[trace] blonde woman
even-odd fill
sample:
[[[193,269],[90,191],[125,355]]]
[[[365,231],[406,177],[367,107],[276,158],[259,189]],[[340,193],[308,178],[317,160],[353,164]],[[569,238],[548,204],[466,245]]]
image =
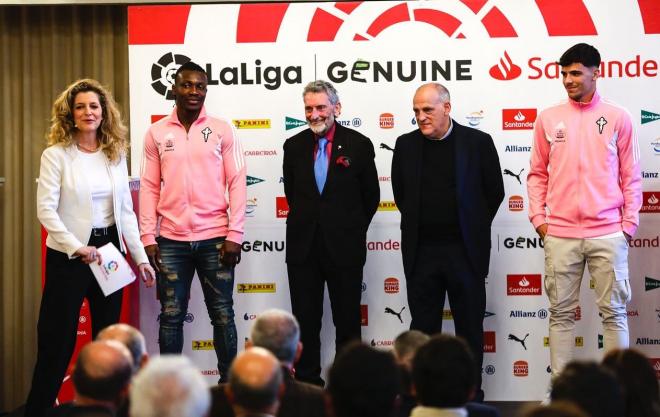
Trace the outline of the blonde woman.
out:
[[[105,297],[92,274],[88,264],[103,261],[96,249],[110,241],[125,254],[127,247],[139,268],[139,274],[149,288],[154,284],[155,275],[140,241],[136,217],[133,211],[126,164],[127,131],[121,120],[117,105],[109,92],[94,79],[81,79],[72,84],[54,101],[47,149],[42,153],[37,196],[37,216],[48,233],[45,271],[46,281],[42,298],[38,326],[38,354],[31,389],[26,406],[25,415],[39,417],[54,403],[75,346],[79,311],[84,298],[88,298],[91,316],[93,338],[103,328],[119,320],[122,301],[122,290]]]

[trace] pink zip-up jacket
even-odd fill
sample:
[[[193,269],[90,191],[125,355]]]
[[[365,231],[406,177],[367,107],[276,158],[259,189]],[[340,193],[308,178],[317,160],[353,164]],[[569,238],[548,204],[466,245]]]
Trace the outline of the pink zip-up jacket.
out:
[[[633,236],[639,224],[639,211],[642,201],[640,163],[640,153],[637,136],[630,115],[625,109],[602,98],[596,91],[590,103],[582,103],[570,100],[542,111],[536,120],[530,170],[527,180],[529,203],[529,218],[535,228],[548,222],[548,235],[567,238],[590,238],[622,231]]]
[[[225,236],[227,240],[242,244],[246,204],[246,170],[242,147],[231,124],[224,120],[208,116],[204,107],[188,132],[178,120],[176,107],[170,116],[164,118],[150,126],[145,137],[141,179],[139,217],[141,239],[144,246],[156,244],[157,225],[160,217],[160,235],[173,240],[184,241],[196,241]],[[227,191],[228,201],[225,196]]]

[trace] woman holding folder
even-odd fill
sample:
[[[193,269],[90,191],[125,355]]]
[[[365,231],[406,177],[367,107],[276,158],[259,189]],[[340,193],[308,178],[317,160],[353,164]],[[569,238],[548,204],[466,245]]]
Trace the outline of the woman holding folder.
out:
[[[119,321],[123,291],[104,296],[88,264],[96,262],[100,265],[102,260],[97,248],[111,242],[125,254],[127,247],[139,268],[139,274],[149,288],[153,285],[155,276],[140,240],[136,217],[133,210],[126,163],[127,133],[112,95],[97,80],[81,79],[70,85],[54,102],[47,149],[42,153],[37,195],[37,216],[48,233],[45,272],[46,280],[41,303],[38,326],[38,353],[30,393],[27,400],[25,415],[39,417],[54,403],[75,346],[79,312],[84,298],[88,298],[92,323],[92,338],[104,327]]]

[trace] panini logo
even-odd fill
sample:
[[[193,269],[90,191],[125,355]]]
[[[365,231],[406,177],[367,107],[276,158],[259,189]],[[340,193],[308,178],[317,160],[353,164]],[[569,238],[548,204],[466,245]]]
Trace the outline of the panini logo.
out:
[[[271,119],[236,119],[232,121],[237,129],[271,129]]]
[[[512,211],[522,211],[524,208],[523,196],[515,195],[509,198],[509,210]]]
[[[643,110],[641,110],[641,124],[644,124],[656,121],[656,120],[660,119],[660,114],[657,114],[649,111]]]
[[[238,283],[237,286],[237,293],[276,293],[276,283]]]
[[[214,344],[213,340],[193,340],[192,343],[192,350],[214,350]]]
[[[380,128],[385,129],[392,129],[394,126],[394,118],[393,114],[389,113],[382,113],[380,116],[379,122]]]
[[[453,320],[453,315],[451,311],[452,310],[446,309],[443,311],[442,317],[443,315],[443,320]]]
[[[282,196],[278,196],[277,198],[276,196],[276,218],[284,218],[288,217],[289,209],[288,201],[287,201],[286,197]]]
[[[289,130],[297,128],[301,126],[307,125],[307,123],[308,122],[297,119],[286,116],[285,119],[285,130]]]
[[[502,130],[532,130],[537,116],[537,109],[502,109]]]
[[[512,296],[518,296],[541,295],[541,274],[509,274],[507,277],[507,295]]]
[[[483,352],[486,353],[495,353],[496,351],[496,332],[494,331],[484,331],[483,336]]]
[[[260,178],[254,177],[247,175],[246,178],[247,186],[248,186],[260,183],[266,181]]]
[[[529,374],[529,368],[528,363],[529,362],[520,360],[513,363],[513,375],[517,377],[527,377]]]
[[[660,196],[660,192],[656,191],[650,192],[643,192],[643,196],[642,201],[643,203],[639,213],[660,213],[660,199],[657,197]]]
[[[360,305],[361,321],[361,326],[368,326],[369,321],[368,316],[368,305]]]
[[[648,291],[660,288],[660,280],[655,279],[650,277],[645,277],[645,291]]]
[[[384,289],[385,293],[390,294],[394,294],[399,293],[399,281],[397,278],[393,277],[389,277],[384,280]]]
[[[393,201],[380,201],[378,207],[378,211],[395,211],[397,210],[396,203]]]

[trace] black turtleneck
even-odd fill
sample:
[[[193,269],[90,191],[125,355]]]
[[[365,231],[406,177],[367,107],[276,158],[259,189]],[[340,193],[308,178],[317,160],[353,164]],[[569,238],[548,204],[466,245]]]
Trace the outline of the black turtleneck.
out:
[[[460,230],[457,205],[456,186],[455,153],[455,135],[453,130],[448,136],[441,140],[424,139],[423,148],[421,183],[422,188],[420,206],[420,218],[419,231],[420,243],[430,244],[456,241],[460,239]]]

